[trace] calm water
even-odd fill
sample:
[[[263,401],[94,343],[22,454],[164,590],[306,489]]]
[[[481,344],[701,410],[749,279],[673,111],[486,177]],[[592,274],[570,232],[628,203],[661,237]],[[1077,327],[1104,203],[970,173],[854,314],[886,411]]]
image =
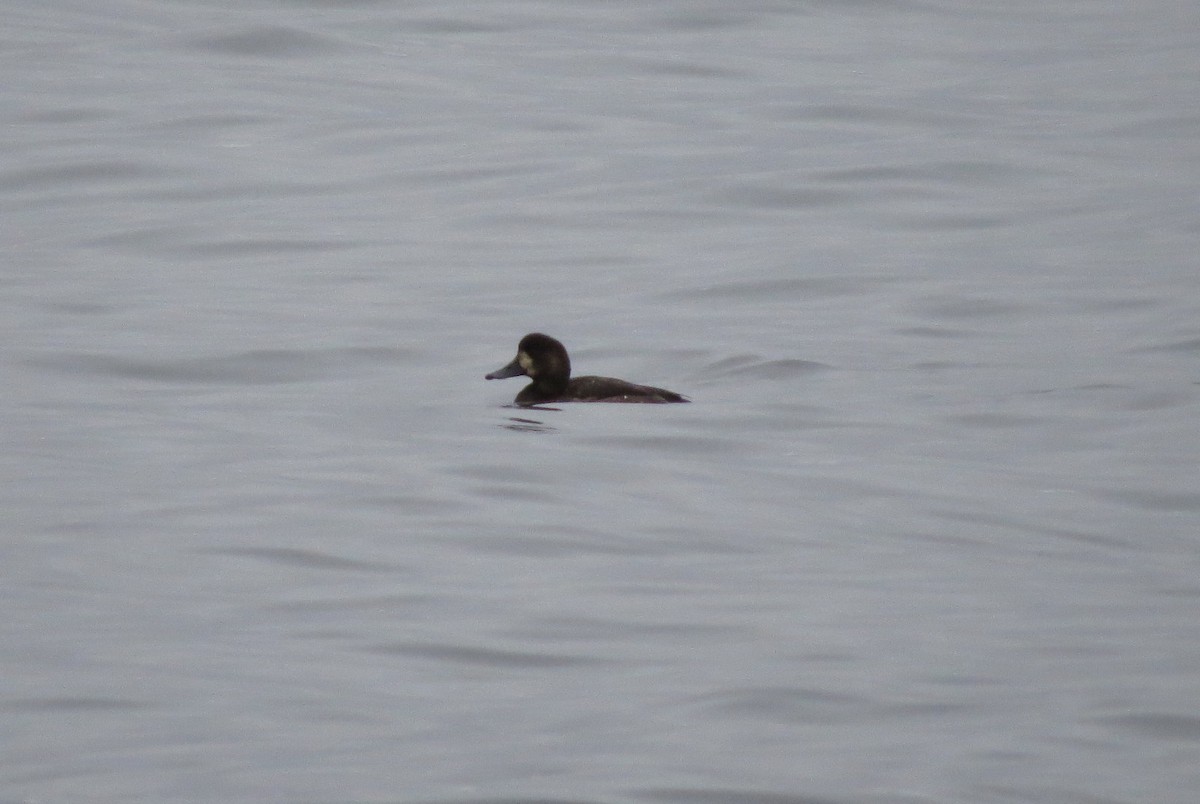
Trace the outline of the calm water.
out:
[[[1200,22],[1194,2],[1027,2],[321,2],[19,0],[8,5],[0,38],[1,372],[0,408],[0,801],[324,801],[812,804],[816,802],[1194,802],[1200,780]],[[693,405],[506,408],[521,382],[483,382],[533,329],[562,338],[580,372],[615,375],[688,393]]]

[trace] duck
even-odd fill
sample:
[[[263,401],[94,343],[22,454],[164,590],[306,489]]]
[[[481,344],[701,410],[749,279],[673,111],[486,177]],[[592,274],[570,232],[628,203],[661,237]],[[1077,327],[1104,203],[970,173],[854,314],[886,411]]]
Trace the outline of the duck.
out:
[[[545,403],[579,402],[654,403],[687,403],[689,399],[677,393],[662,388],[636,384],[615,378],[595,376],[571,377],[571,365],[567,350],[559,340],[541,333],[529,333],[520,340],[516,357],[505,366],[484,376],[489,380],[526,375],[533,381],[519,392],[513,402],[519,407],[528,407]]]

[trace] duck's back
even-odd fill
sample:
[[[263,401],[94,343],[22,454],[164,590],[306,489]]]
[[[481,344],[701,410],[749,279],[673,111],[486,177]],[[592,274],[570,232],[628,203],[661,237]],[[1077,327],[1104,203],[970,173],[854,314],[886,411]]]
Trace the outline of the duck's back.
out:
[[[689,402],[687,398],[677,393],[661,388],[636,384],[615,378],[595,376],[581,376],[570,379],[565,393],[560,397],[565,401],[599,402],[652,403],[668,403]]]

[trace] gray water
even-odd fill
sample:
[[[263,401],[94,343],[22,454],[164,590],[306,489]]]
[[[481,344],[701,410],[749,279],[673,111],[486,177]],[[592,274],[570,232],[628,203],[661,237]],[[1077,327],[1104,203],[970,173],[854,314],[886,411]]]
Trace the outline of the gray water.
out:
[[[304,2],[15,0],[0,27],[0,311],[4,345],[0,399],[0,801],[752,802],[1195,802],[1200,783],[1200,19],[1195,2],[1009,2]],[[693,404],[508,407],[521,381],[484,382],[530,330],[563,339],[578,370],[673,388]]]

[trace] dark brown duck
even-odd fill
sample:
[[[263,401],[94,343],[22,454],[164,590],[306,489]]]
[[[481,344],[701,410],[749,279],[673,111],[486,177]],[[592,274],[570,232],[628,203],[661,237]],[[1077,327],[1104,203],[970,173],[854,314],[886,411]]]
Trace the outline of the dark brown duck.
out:
[[[486,379],[500,379],[524,375],[533,381],[515,397],[514,404],[521,406],[573,401],[584,402],[661,403],[691,401],[679,394],[665,389],[637,384],[614,378],[594,376],[583,376],[572,378],[569,356],[563,344],[552,337],[539,333],[530,333],[520,340],[516,357],[506,366],[486,375]]]

